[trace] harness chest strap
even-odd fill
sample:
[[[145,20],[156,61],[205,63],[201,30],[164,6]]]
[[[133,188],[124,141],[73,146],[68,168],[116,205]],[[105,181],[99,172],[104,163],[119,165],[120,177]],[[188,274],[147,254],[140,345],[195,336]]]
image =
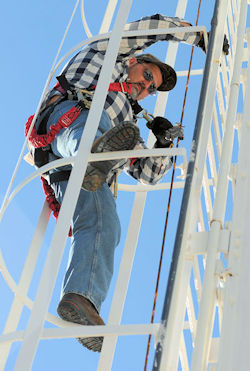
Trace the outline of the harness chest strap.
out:
[[[109,86],[108,91],[119,91],[124,93],[131,94],[132,84],[124,82],[119,83],[119,82],[115,83],[110,83]],[[95,85],[92,87],[93,91],[96,87],[96,85]]]
[[[119,91],[124,93],[131,94],[132,83],[122,82],[113,82],[115,83],[110,83],[109,86],[108,91]],[[61,75],[57,77],[58,82],[55,86],[54,88],[61,92],[63,94],[67,93],[65,92],[72,93],[72,88],[70,84],[66,78],[64,74]],[[96,85],[94,85],[90,87],[90,90],[94,90],[96,89]]]

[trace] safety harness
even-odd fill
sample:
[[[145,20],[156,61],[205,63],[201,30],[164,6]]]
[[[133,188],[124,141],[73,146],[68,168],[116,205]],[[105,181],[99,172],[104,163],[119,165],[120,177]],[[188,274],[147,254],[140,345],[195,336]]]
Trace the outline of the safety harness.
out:
[[[72,124],[84,109],[89,109],[91,104],[93,92],[97,86],[92,86],[90,91],[82,89],[72,89],[64,75],[62,75],[57,78],[60,82],[55,85],[55,89],[63,94],[62,98],[51,104],[47,107],[43,113],[43,117],[37,130],[34,126],[29,137],[29,144],[34,148],[33,155],[35,166],[39,168],[49,162],[49,154],[51,150],[50,144],[54,141],[55,137],[61,129],[68,127]],[[50,126],[49,131],[47,131],[47,123],[50,116],[58,104],[67,99],[78,100],[77,104],[64,114],[60,118],[56,124]],[[122,83],[110,83],[108,91],[118,91],[130,94],[132,85],[123,81]],[[130,100],[133,112],[136,115],[143,110],[137,101]],[[25,127],[25,136],[27,135],[34,116],[34,115],[29,117]],[[49,183],[51,184],[57,181],[55,173]],[[60,181],[63,180],[61,174],[60,176]]]
[[[50,145],[53,141],[61,129],[69,127],[76,119],[79,116],[83,109],[89,109],[91,104],[93,93],[96,87],[95,85],[91,87],[90,91],[82,89],[72,89],[72,88],[64,75],[57,77],[58,81],[54,88],[62,94],[62,98],[51,104],[43,111],[43,117],[37,129],[34,126],[29,137],[29,144],[33,147],[32,149],[35,166],[39,168],[49,162],[49,155],[52,151]],[[60,209],[60,205],[56,199],[51,184],[68,179],[72,170],[64,170],[41,176],[45,197],[54,216],[57,219]],[[55,125],[51,125],[47,132],[47,121],[57,105],[68,99],[78,101],[76,105],[60,117]],[[132,84],[123,82],[121,83],[110,83],[108,91],[118,91],[129,94],[131,93]],[[130,100],[130,101],[134,115],[140,113],[143,109],[138,103],[137,101]],[[28,119],[25,128],[25,135],[26,137],[34,117],[32,114]],[[70,229],[69,236],[72,235],[71,230]]]

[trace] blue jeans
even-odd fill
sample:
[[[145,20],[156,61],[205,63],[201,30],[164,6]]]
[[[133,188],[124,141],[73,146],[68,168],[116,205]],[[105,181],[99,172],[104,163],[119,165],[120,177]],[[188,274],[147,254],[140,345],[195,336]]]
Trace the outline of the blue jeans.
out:
[[[99,312],[107,293],[113,273],[114,251],[120,240],[120,224],[116,209],[114,197],[106,182],[102,187],[95,192],[89,192],[81,189],[71,224],[72,230],[72,238],[68,264],[62,288],[62,295],[69,293],[76,293],[82,295],[91,301]],[[58,157],[67,157],[76,155],[79,144],[89,110],[84,110],[72,124],[67,128],[60,131],[52,144],[52,151]],[[50,117],[48,123],[48,127],[56,123],[58,119],[76,103],[72,101],[66,101],[57,105]],[[97,132],[96,139],[112,127],[107,112],[103,111]],[[53,187],[57,200],[61,203],[67,187],[67,180],[53,184]]]

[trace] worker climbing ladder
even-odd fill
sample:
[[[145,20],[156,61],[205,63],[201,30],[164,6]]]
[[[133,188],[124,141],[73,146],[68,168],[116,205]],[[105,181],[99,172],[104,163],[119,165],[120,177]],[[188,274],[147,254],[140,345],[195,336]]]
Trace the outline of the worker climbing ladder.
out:
[[[45,201],[26,258],[19,283],[13,278],[4,259],[4,246],[0,251],[0,268],[7,287],[14,295],[0,340],[0,370],[7,369],[12,347],[17,341],[22,343],[15,357],[15,371],[31,370],[42,339],[74,338],[81,336],[105,336],[102,350],[96,366],[99,371],[131,369],[132,366],[123,365],[118,368],[115,357],[116,348],[126,354],[128,350],[117,344],[118,338],[141,335],[152,335],[151,342],[146,340],[145,353],[137,356],[143,362],[135,369],[173,370],[248,370],[248,339],[249,335],[247,294],[250,281],[248,276],[249,212],[248,190],[250,169],[248,150],[249,136],[249,111],[248,105],[250,90],[249,50],[250,34],[246,27],[248,0],[215,0],[207,53],[202,69],[189,68],[177,72],[179,79],[187,81],[184,87],[186,94],[191,86],[192,76],[203,76],[193,136],[189,148],[154,149],[102,154],[90,154],[90,145],[93,141],[108,88],[120,41],[122,35],[135,36],[150,33],[177,33],[178,29],[148,31],[144,30],[124,32],[123,28],[127,21],[133,1],[121,1],[118,8],[117,1],[110,0],[98,36],[92,37],[86,21],[82,2],[82,20],[88,39],[80,44],[79,48],[91,41],[106,37],[113,17],[115,18],[112,32],[108,34],[110,41],[77,156],[73,158],[62,159],[44,166],[26,178],[13,190],[13,185],[25,152],[25,143],[2,205],[1,218],[5,218],[5,213],[14,198],[30,182],[49,169],[71,163],[73,168],[59,216],[54,229],[34,301],[28,295],[50,217],[50,211]],[[174,173],[173,179],[155,186],[118,183],[119,198],[127,191],[135,194],[126,238],[114,289],[106,326],[80,326],[64,322],[48,310],[61,262],[70,224],[87,162],[109,159],[167,155],[168,153],[180,160],[176,165],[183,171],[179,180]],[[182,201],[176,231],[170,230],[175,239],[168,281],[156,286],[155,299],[159,295],[161,318],[154,318],[155,306],[151,317],[148,313],[148,323],[140,322],[123,323],[124,309],[141,228],[148,205],[147,198],[151,191],[170,194],[169,208],[171,205],[171,195],[182,189]],[[168,100],[168,94],[158,94],[153,112],[154,116],[164,116]],[[164,59],[172,66],[178,63],[178,45],[170,42]],[[187,19],[188,0],[179,0],[176,5],[176,16]],[[65,59],[58,62],[56,58],[45,86],[40,102],[47,91],[55,72]],[[225,57],[221,52],[225,32],[230,42],[230,54]],[[27,324],[22,330],[18,326],[24,308],[29,310]],[[185,27],[186,32],[199,31],[208,32],[204,26]],[[152,148],[153,138],[149,135],[148,148]],[[70,26],[74,13],[78,11],[78,0],[70,20]],[[184,99],[183,107],[194,104]],[[234,163],[236,150],[238,153],[238,164]],[[90,363],[86,370],[95,370]],[[185,125],[185,133],[192,129]],[[61,351],[53,356],[59,358]],[[52,324],[47,328],[45,322]],[[198,14],[200,5],[197,1]],[[118,10],[114,17],[116,6]],[[155,271],[152,280],[156,278]]]

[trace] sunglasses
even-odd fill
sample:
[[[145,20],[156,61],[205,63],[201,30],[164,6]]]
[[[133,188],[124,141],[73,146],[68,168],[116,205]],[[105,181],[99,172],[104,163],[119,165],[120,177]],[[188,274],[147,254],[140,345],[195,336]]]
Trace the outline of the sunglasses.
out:
[[[144,79],[147,81],[153,81],[153,74],[149,69],[145,69],[143,73]],[[151,95],[155,95],[157,91],[157,89],[155,83],[152,83],[148,88],[148,90],[147,88],[149,94]]]

